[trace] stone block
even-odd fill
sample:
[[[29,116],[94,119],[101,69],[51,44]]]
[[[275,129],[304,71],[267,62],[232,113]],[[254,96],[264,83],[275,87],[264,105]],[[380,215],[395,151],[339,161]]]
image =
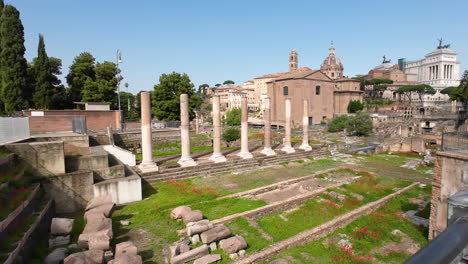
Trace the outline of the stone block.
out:
[[[188,262],[199,258],[209,254],[208,246],[207,245],[203,245],[201,246],[184,253],[174,257],[170,261],[171,264],[179,264]]]
[[[97,221],[87,222],[87,223],[83,231],[83,234],[91,233],[95,233],[99,231],[102,232],[102,231],[106,234],[111,238],[113,237],[112,226],[112,220],[109,218],[104,218],[103,220]]]
[[[220,247],[228,254],[234,253],[238,252],[238,251],[246,248],[247,246],[247,244],[244,238],[240,236],[236,235],[236,236],[224,240],[220,243]]]
[[[211,243],[210,244],[209,243],[210,251],[214,251],[217,249],[217,245],[216,242]]]
[[[44,264],[61,264],[68,254],[68,249],[66,248],[56,248],[49,254],[47,256],[44,261]]]
[[[116,245],[115,254],[116,257],[120,256],[124,254],[131,254],[136,255],[138,251],[137,247],[135,246],[133,242],[129,241],[125,241],[127,242],[123,242]]]
[[[221,255],[219,254],[213,254],[211,255],[207,255],[202,257],[195,260],[193,264],[208,264],[213,263],[217,261],[221,260]]]
[[[66,235],[68,236],[59,236],[51,237],[49,240],[49,247],[55,247],[69,244],[70,242],[70,235]]]
[[[222,225],[219,225],[207,231],[203,232],[200,236],[203,243],[208,244],[215,242],[230,236],[231,234],[230,230],[226,227]]]
[[[197,234],[193,236],[192,235],[191,240],[192,244],[195,244],[200,242],[200,235]]]
[[[91,249],[97,249],[105,251],[110,249],[110,237],[104,234],[102,235],[94,236],[90,236],[88,239],[88,248]]]
[[[183,215],[188,213],[192,211],[190,207],[184,205],[182,206],[181,206],[174,208],[171,212],[170,216],[174,219],[182,219],[182,217]]]
[[[205,221],[199,221],[192,225],[188,226],[187,227],[187,233],[190,237],[191,236],[195,234],[199,234],[213,228],[213,225],[210,223],[205,224]],[[199,222],[203,222],[204,223],[202,223]]]
[[[183,218],[184,223],[195,222],[199,221],[203,219],[203,215],[201,211],[199,210],[195,210],[191,211],[182,215],[182,220]]]
[[[89,251],[85,251],[76,253],[70,255],[64,260],[64,264],[102,264],[104,257],[104,251],[100,250],[87,250]]]
[[[128,254],[124,254],[107,263],[110,264],[143,264],[142,257],[138,255]]]
[[[74,219],[62,218],[53,218],[51,222],[51,232],[50,230],[51,235],[65,235],[69,234],[72,230],[74,221]]]
[[[109,204],[104,204],[94,208],[86,212],[84,216],[86,220],[87,216],[87,214],[94,213],[102,213],[104,216],[109,217],[112,215],[112,212],[115,204],[113,203],[107,203]]]

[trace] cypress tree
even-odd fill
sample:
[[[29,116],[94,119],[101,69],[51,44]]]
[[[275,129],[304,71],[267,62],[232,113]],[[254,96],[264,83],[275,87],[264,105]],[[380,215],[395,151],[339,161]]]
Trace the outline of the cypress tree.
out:
[[[25,52],[24,41],[24,29],[20,18],[20,14],[16,8],[10,5],[5,5],[0,20],[0,37],[1,35],[0,44],[1,49],[0,54],[0,60],[1,92],[4,102],[4,109],[6,113],[12,113],[23,108],[28,108],[32,95],[30,87],[27,82],[27,63],[24,57]]]
[[[1,78],[1,73],[0,76],[0,114],[4,112],[4,106],[2,93]],[[3,9],[4,5],[4,1],[2,0],[0,0],[0,23],[1,23],[1,16]],[[1,41],[1,33],[0,35],[0,43]],[[1,51],[1,44],[0,46],[0,53]],[[0,28],[1,28],[1,24],[0,24]]]
[[[55,93],[54,88],[51,83],[51,70],[49,60],[45,48],[44,39],[42,35],[39,35],[38,56],[34,63],[35,86],[35,90],[33,98],[34,104],[36,108],[49,109],[51,106],[52,99]]]

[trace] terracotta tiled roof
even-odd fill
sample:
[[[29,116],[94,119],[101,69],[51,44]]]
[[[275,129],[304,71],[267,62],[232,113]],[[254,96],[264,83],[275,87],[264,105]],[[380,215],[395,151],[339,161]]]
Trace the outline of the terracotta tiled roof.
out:
[[[254,78],[255,79],[261,79],[272,78],[276,78],[285,74],[287,74],[287,72],[276,72],[278,73],[274,73],[261,76]]]
[[[295,71],[282,75],[279,77],[275,79],[275,81],[279,80],[292,79],[297,79],[304,78],[307,76],[316,72],[319,72],[319,70],[314,70],[308,69],[310,70],[301,70]]]

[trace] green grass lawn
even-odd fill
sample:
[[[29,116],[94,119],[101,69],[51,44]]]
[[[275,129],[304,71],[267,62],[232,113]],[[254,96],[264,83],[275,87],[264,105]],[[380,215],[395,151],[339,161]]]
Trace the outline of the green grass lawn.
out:
[[[347,198],[342,202],[326,194],[322,194],[317,197],[302,204],[299,209],[288,213],[280,212],[258,219],[259,225],[277,241],[282,240],[319,225],[370,202],[377,200],[393,192],[392,188],[408,186],[410,182],[402,181],[397,181],[390,183],[387,182],[381,183],[379,178],[365,174],[358,180],[350,184],[343,185],[341,189],[329,189],[329,191],[345,194]],[[356,193],[365,197],[361,201],[350,195],[352,193]]]
[[[357,219],[347,226],[337,230],[325,238],[302,245],[287,249],[274,258],[285,258],[291,261],[290,263],[369,263],[377,261],[388,263],[402,263],[411,256],[403,252],[391,252],[384,254],[376,254],[375,250],[381,248],[388,242],[399,242],[401,237],[391,234],[393,230],[397,229],[401,231],[422,247],[428,243],[426,228],[412,224],[409,220],[401,216],[400,212],[405,211],[416,206],[408,201],[411,198],[416,198],[422,195],[430,195],[431,189],[429,185],[425,187],[415,187],[403,194],[396,197],[371,214]],[[343,236],[343,233],[352,244],[352,250],[342,247],[332,243],[324,243],[325,240],[335,239]],[[271,259],[263,263],[270,263]]]
[[[10,152],[0,152],[0,158],[3,158],[8,156],[12,153]]]

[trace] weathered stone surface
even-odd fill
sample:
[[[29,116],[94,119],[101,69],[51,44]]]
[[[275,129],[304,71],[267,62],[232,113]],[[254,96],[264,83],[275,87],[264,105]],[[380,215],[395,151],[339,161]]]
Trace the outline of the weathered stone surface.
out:
[[[185,244],[179,244],[180,254],[190,251],[191,248],[189,248],[191,247]]]
[[[196,248],[172,258],[170,261],[171,264],[177,264],[184,263],[197,259],[201,257],[209,254],[208,246],[207,245],[203,245],[201,246]]]
[[[100,231],[105,231],[106,234],[111,238],[113,237],[112,226],[112,220],[109,218],[105,218],[99,221],[87,222],[82,234],[93,233]]]
[[[190,207],[184,205],[175,208],[171,211],[171,215],[170,213],[171,218],[176,219],[182,219],[182,217],[183,215],[192,211]]]
[[[58,264],[62,263],[64,259],[65,259],[69,252],[67,248],[56,248],[45,258],[44,263],[45,264]]]
[[[49,247],[55,247],[69,244],[70,242],[70,235],[66,235],[68,236],[59,236],[51,237],[49,240]]]
[[[214,242],[210,244],[209,243],[210,251],[213,251],[217,249],[217,245],[216,242]]]
[[[245,256],[246,252],[243,248],[242,251],[241,249],[238,253],[238,255],[241,257]]]
[[[89,240],[99,237],[104,240],[106,239],[109,240],[113,237],[109,236],[109,230],[102,230],[100,231],[87,233],[83,233],[79,235],[78,240],[78,247],[83,248],[88,248],[89,246]],[[112,230],[110,230],[110,235],[112,235]]]
[[[74,219],[62,218],[53,218],[51,224],[51,232],[50,230],[51,235],[67,235],[71,232],[73,227]]]
[[[109,237],[106,235],[100,235],[98,236],[93,236],[89,237],[88,242],[88,248],[91,249],[97,249],[105,251],[109,249],[110,247],[110,237]]]
[[[128,254],[124,254],[117,257],[113,260],[108,263],[111,264],[143,264],[142,257],[138,255]]]
[[[194,222],[199,221],[203,219],[203,215],[201,211],[199,210],[194,210],[183,214],[182,217],[183,220],[186,224],[190,222]]]
[[[231,253],[233,254],[229,254],[229,257],[233,260],[237,259],[239,257],[237,253]]]
[[[109,195],[105,196],[96,197],[92,198],[88,203],[86,207],[86,211],[90,210],[97,207],[107,204],[113,204],[112,199],[113,198]]]
[[[191,240],[192,244],[196,244],[196,243],[200,242],[200,236],[201,235],[197,234],[193,236],[192,235]]]
[[[221,255],[219,254],[213,254],[211,255],[207,255],[202,257],[195,260],[193,264],[208,264],[213,263],[219,260],[221,260]]]
[[[346,195],[340,193],[334,192],[336,191],[332,191],[328,193],[330,196],[339,200],[342,202],[346,200]]]
[[[185,225],[188,227],[189,227],[197,225],[206,225],[210,224],[210,221],[208,219],[204,219],[196,222],[190,222]]]
[[[176,245],[170,246],[169,249],[170,259],[171,259],[180,254],[180,245],[178,244]]]
[[[290,264],[284,259],[278,259],[274,260],[268,264]]]
[[[207,223],[209,224],[194,224],[190,226],[187,227],[187,233],[190,237],[191,236],[195,234],[199,234],[208,230],[214,227],[213,226],[211,223]],[[200,221],[198,222],[203,222],[201,221]]]
[[[123,226],[127,226],[131,223],[129,222],[131,221],[124,220],[120,221],[120,224]]]
[[[238,251],[246,248],[247,246],[247,244],[244,238],[240,236],[236,235],[236,236],[224,240],[220,243],[220,247],[228,254],[234,253],[238,252]]]
[[[131,254],[136,255],[138,251],[137,247],[135,246],[133,242],[129,241],[125,241],[127,242],[123,242],[116,245],[115,254],[116,257],[120,256],[124,254]]]
[[[112,214],[113,209],[115,204],[113,203],[107,203],[109,204],[104,204],[94,208],[90,210],[85,213],[85,219],[88,219],[87,215],[91,213],[100,213],[104,214],[105,217],[110,217]]]
[[[86,222],[90,222],[101,221],[107,217],[103,214],[103,212],[94,211],[90,211],[90,212],[85,213],[84,218]]]
[[[203,243],[208,244],[212,243],[213,242],[218,241],[231,235],[231,234],[230,230],[226,227],[222,225],[219,225],[207,231],[203,232],[200,236]]]
[[[101,264],[103,261],[104,255],[104,251],[100,250],[87,250],[89,251],[80,252],[69,255],[64,261],[64,264]]]

